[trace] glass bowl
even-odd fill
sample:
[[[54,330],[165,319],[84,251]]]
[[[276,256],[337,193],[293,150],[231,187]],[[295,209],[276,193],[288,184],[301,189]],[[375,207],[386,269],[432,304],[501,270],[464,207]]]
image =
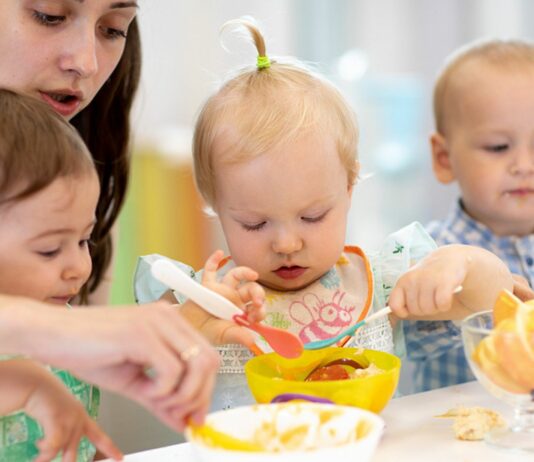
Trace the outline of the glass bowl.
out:
[[[492,395],[513,407],[513,418],[508,428],[500,428],[489,431],[485,438],[487,443],[501,448],[534,452],[534,397],[532,392],[534,387],[534,360],[523,347],[523,341],[514,329],[507,329],[499,323],[499,328],[493,330],[493,311],[484,311],[469,316],[461,323],[461,330],[465,353],[470,366],[477,379]]]

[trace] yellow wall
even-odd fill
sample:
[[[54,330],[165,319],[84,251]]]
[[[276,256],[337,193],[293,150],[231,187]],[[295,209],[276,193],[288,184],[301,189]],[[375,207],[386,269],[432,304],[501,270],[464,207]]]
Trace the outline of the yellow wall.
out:
[[[142,148],[137,150],[132,159],[132,171],[130,187],[125,205],[119,219],[119,235],[112,291],[112,302],[121,304],[133,302],[133,274],[138,256],[151,253],[159,253],[184,262],[195,268],[201,267],[211,250],[211,223],[202,211],[202,204],[194,186],[191,165],[186,159],[182,161],[159,154],[152,148]]]

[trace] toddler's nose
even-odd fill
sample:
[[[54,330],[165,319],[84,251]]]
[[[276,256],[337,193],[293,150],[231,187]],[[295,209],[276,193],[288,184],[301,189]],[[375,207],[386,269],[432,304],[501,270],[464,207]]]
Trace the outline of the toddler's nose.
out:
[[[88,254],[82,252],[77,255],[73,255],[69,260],[65,266],[63,273],[63,278],[66,280],[70,280],[81,281],[85,282],[89,278],[91,271],[92,266],[91,263],[91,259]]]
[[[290,230],[280,230],[273,241],[272,246],[273,251],[279,254],[284,254],[288,255],[298,251],[302,248],[302,241],[300,237],[295,233]]]
[[[510,173],[514,175],[527,175],[534,174],[534,150],[530,149],[521,149],[512,159],[510,167]]]

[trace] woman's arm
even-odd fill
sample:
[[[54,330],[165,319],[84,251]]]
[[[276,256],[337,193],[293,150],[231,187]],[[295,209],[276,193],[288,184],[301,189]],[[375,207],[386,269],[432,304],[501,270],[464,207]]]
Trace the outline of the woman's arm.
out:
[[[140,403],[174,429],[181,431],[187,418],[191,416],[198,421],[202,420],[208,408],[219,362],[217,353],[202,336],[167,303],[159,302],[142,306],[76,308],[71,310],[18,297],[0,296],[0,352],[4,354],[23,354],[46,363],[69,370],[82,379],[126,396]]]

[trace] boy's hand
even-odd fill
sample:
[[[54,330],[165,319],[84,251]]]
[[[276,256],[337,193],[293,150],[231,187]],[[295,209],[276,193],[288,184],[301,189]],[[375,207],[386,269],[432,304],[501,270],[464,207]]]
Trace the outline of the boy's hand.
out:
[[[202,281],[203,285],[227,298],[246,313],[250,322],[259,322],[264,318],[265,314],[263,307],[265,293],[262,287],[255,282],[258,276],[256,272],[247,267],[235,267],[226,274],[221,282],[217,282],[216,272],[223,257],[223,252],[218,250],[209,257],[204,267]],[[253,346],[254,338],[251,332],[245,328],[236,325],[233,321],[223,320],[213,316],[191,301],[187,301],[180,308],[180,313],[192,324],[214,345],[233,343],[239,343],[249,347]]]
[[[513,285],[511,275],[506,266],[499,258],[490,252],[478,247],[462,245],[449,245],[438,248],[400,277],[390,296],[389,304],[394,314],[401,318],[424,319],[440,319],[444,320],[461,319],[475,311],[492,309],[499,292],[503,289],[511,290]],[[464,287],[460,293],[453,294],[458,285]]]
[[[534,290],[530,286],[527,280],[522,276],[516,274],[512,274],[513,282],[514,283],[513,287],[513,291],[514,295],[524,302],[534,299]]]
[[[466,256],[456,252],[442,252],[438,250],[431,253],[401,276],[391,293],[388,303],[394,314],[401,318],[417,316],[427,316],[448,311],[452,306],[455,289],[462,284],[466,276],[470,262]]]
[[[87,414],[83,406],[64,386],[61,381],[39,365],[29,360],[15,360],[10,364],[14,367],[10,372],[19,376],[19,386],[17,392],[21,391],[20,386],[27,387],[28,393],[25,400],[24,411],[38,421],[43,428],[44,436],[37,444],[39,455],[35,458],[35,462],[49,462],[62,450],[62,461],[69,462],[75,462],[77,457],[77,450],[81,438],[85,436],[105,455],[116,460],[122,460],[122,454],[112,441]]]

